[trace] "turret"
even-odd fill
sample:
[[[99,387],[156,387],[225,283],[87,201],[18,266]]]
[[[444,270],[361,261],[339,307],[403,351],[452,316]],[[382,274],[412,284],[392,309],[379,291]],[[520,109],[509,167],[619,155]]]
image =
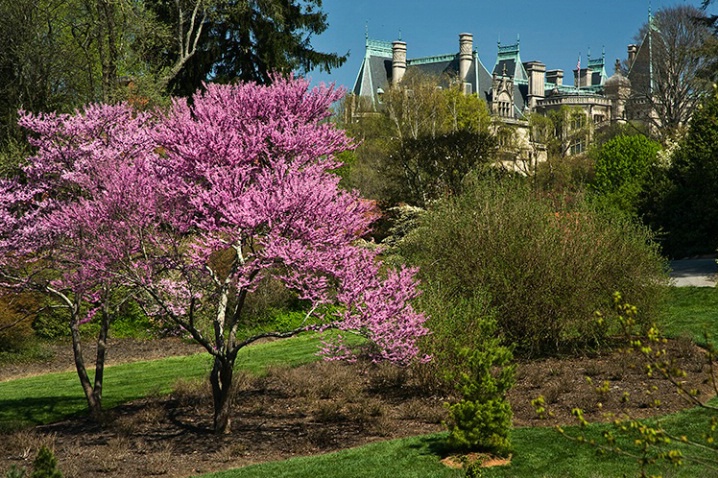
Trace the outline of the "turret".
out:
[[[407,64],[406,59],[407,47],[405,42],[401,41],[394,41],[392,44],[392,84],[395,86],[400,83],[405,73]]]
[[[461,33],[459,36],[460,40],[459,63],[459,78],[461,82],[467,82],[467,77],[472,64],[473,36],[471,33]]]

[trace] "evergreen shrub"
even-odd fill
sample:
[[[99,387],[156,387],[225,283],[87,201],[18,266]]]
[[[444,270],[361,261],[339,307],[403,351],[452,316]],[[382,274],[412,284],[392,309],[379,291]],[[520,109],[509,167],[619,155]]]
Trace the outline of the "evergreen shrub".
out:
[[[42,446],[39,451],[38,454],[33,463],[33,471],[30,478],[62,478],[63,476],[57,467],[57,461],[52,450],[45,446]]]
[[[475,295],[467,297],[454,296],[443,289],[441,277],[430,277],[424,283],[425,291],[418,305],[430,316],[427,325],[433,333],[423,338],[423,352],[429,353],[433,359],[430,363],[420,365],[426,372],[424,378],[434,379],[432,385],[438,385],[445,389],[454,388],[457,396],[455,400],[446,404],[448,419],[446,425],[449,431],[448,444],[452,449],[463,451],[480,451],[506,455],[511,449],[509,434],[512,424],[512,411],[506,395],[514,383],[515,367],[511,362],[513,358],[510,348],[503,345],[487,297],[478,290]]]

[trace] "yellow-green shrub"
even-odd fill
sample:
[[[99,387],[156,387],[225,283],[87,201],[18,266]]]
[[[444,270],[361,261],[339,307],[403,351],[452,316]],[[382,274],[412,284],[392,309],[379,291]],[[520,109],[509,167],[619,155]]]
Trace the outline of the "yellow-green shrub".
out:
[[[626,298],[643,310],[648,324],[667,281],[666,264],[661,257],[649,231],[619,213],[597,209],[579,196],[569,205],[546,199],[519,180],[476,181],[462,195],[435,203],[421,220],[421,224],[399,246],[400,254],[413,264],[420,266],[422,279],[440,285],[446,297],[476,297],[477,291],[488,294],[490,306],[495,309],[499,330],[520,354],[529,355],[553,353],[563,349],[598,344],[617,329],[616,323],[594,321],[595,311],[608,312],[612,307],[610,296],[614,290],[622,290]]]

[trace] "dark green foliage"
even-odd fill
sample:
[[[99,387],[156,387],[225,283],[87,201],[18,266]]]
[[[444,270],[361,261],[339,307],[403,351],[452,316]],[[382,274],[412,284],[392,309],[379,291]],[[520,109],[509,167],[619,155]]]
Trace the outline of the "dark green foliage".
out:
[[[559,197],[568,197],[585,192],[588,186],[593,180],[595,174],[593,160],[585,155],[570,155],[572,156],[548,158],[548,160],[537,165],[535,176],[533,178],[538,189],[543,190],[546,194],[550,194]]]
[[[429,201],[437,198],[456,195],[461,192],[464,179],[469,172],[488,171],[496,156],[497,140],[493,135],[485,131],[457,130],[433,136],[422,136],[415,139],[409,138],[398,144],[387,169],[388,175],[392,178],[396,188],[394,202],[403,202],[423,206]]]
[[[389,88],[383,96],[379,110],[370,114],[357,114],[357,112],[374,111],[374,106],[352,96],[345,98],[339,118],[348,135],[357,139],[359,145],[352,158],[352,164],[342,175],[346,186],[360,189],[365,197],[379,200],[384,206],[405,203],[422,207],[436,198],[460,193],[464,179],[469,172],[485,172],[497,158],[498,145],[496,137],[490,129],[491,119],[486,103],[476,95],[465,95],[458,84],[451,78],[426,75],[416,71],[409,71],[402,81],[402,88]]]
[[[413,264],[421,267],[422,278],[439,276],[443,297],[472,298],[480,291],[490,293],[490,305],[495,308],[499,329],[522,355],[550,354],[568,348],[598,345],[609,334],[616,331],[615,323],[598,324],[593,317],[597,310],[607,312],[612,305],[609,299],[611,291],[620,290],[651,317],[667,280],[665,263],[652,243],[650,232],[619,214],[597,210],[579,196],[572,204],[554,203],[536,193],[520,181],[483,181],[475,184],[458,197],[438,202],[421,221],[421,226],[400,245],[401,254]]]
[[[21,167],[24,163],[26,158],[30,153],[30,146],[23,140],[19,140],[12,137],[3,138],[3,135],[12,135],[11,127],[4,132],[0,130],[0,141],[5,141],[0,150],[0,178],[6,178],[21,175]],[[14,115],[9,115],[7,121],[15,121]]]
[[[64,311],[55,309],[44,311],[38,314],[31,324],[36,336],[43,339],[53,339],[70,336],[69,319],[68,314],[63,313]]]
[[[62,473],[57,468],[57,461],[52,451],[44,445],[39,450],[38,454],[33,463],[33,473],[31,474],[31,478],[62,478]]]
[[[355,150],[344,153],[341,158],[344,164],[338,173],[342,176],[342,185],[347,189],[360,189],[363,197],[389,203],[389,198],[391,187],[389,178],[383,172],[389,155],[394,127],[388,116],[383,114],[369,115],[354,118],[350,117],[352,109],[358,107],[352,104],[358,102],[357,97],[349,96],[344,99],[344,118],[341,125],[350,137],[354,138],[358,145]]]
[[[718,97],[715,93],[695,112],[688,133],[673,156],[671,164],[665,174],[656,178],[651,189],[645,196],[643,208],[648,222],[652,227],[665,233],[664,251],[672,257],[682,257],[699,254],[712,253],[718,248]]]
[[[181,71],[171,82],[170,87],[177,94],[190,95],[206,81],[221,82],[246,81],[270,83],[272,73],[288,74],[292,72],[306,73],[316,67],[328,72],[342,65],[348,56],[316,51],[310,43],[312,36],[323,33],[328,26],[326,14],[321,11],[322,0],[265,0],[254,2],[234,0],[218,0],[211,3],[209,18],[200,38],[197,53],[188,59]],[[150,9],[156,12],[160,21],[169,25],[177,24],[176,12],[168,2],[153,0],[147,2]],[[177,58],[168,58],[171,65]]]
[[[598,200],[603,204],[631,214],[637,213],[637,202],[646,184],[651,178],[651,174],[656,165],[660,144],[642,135],[619,135],[596,148],[592,153],[595,163],[595,178],[591,188],[598,194]]]

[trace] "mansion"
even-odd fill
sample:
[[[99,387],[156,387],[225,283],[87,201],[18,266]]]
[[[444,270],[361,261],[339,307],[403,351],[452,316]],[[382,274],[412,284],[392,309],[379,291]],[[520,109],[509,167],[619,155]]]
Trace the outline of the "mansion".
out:
[[[585,117],[593,126],[592,130],[637,118],[648,113],[639,110],[642,104],[645,110],[645,102],[633,101],[631,82],[634,76],[641,82],[647,77],[634,72],[633,65],[643,67],[648,63],[644,52],[636,45],[628,46],[628,72],[625,77],[618,59],[611,76],[607,75],[604,54],[599,58],[589,58],[586,67],[573,69],[572,85],[565,82],[564,71],[559,69],[547,70],[546,65],[538,61],[522,62],[520,55],[520,43],[499,46],[496,60],[491,71],[484,66],[473,44],[473,34],[463,32],[459,37],[458,52],[445,55],[411,59],[407,58],[407,43],[400,41],[390,42],[366,39],[366,53],[352,91],[353,95],[361,99],[364,111],[380,111],[382,107],[382,94],[389,88],[400,84],[407,70],[416,70],[422,74],[439,78],[451,78],[461,83],[465,94],[476,94],[486,102],[492,115],[504,124],[515,126],[525,141],[529,141],[527,120],[530,113],[545,114],[552,110],[558,110],[565,106],[578,108],[585,113]],[[566,149],[573,154],[583,152],[585,141],[578,141]]]

